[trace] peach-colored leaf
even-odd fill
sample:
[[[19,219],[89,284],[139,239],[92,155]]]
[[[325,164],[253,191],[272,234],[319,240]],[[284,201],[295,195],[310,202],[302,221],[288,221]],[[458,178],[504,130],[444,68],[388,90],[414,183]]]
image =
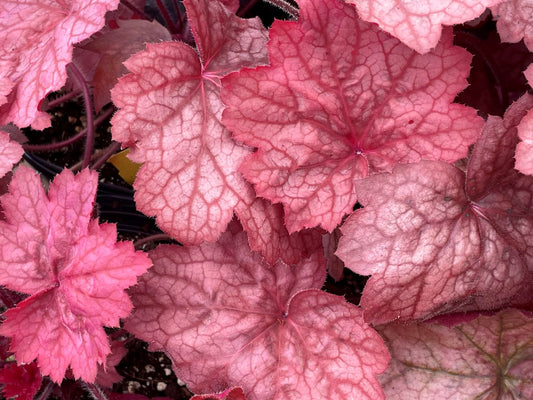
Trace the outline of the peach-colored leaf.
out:
[[[316,400],[330,399],[357,400],[378,400],[384,398],[375,376],[386,368],[388,356],[385,346],[377,334],[364,321],[360,309],[346,302],[343,298],[319,291],[325,277],[325,261],[320,250],[292,267],[279,261],[273,266],[266,264],[259,253],[251,252],[243,232],[225,232],[217,243],[204,243],[196,247],[160,246],[150,253],[154,266],[132,291],[135,311],[126,322],[126,329],[151,344],[151,349],[165,350],[171,358],[176,374],[195,393],[219,392],[233,386],[241,386],[248,400],[280,400],[290,398]]]
[[[137,175],[135,199],[138,209],[147,215],[154,216],[162,229],[180,242],[186,244],[197,244],[205,240],[214,241],[223,232],[243,194],[248,192],[248,185],[237,170],[250,149],[235,142],[220,121],[223,105],[219,97],[220,77],[243,66],[252,66],[267,62],[265,47],[266,32],[258,20],[244,20],[233,15],[217,1],[187,0],[185,4],[199,52],[182,42],[165,42],[158,44],[148,44],[146,51],[138,53],[124,63],[130,72],[112,90],[112,100],[120,109],[112,119],[114,139],[131,148],[129,156],[135,162],[144,163]]]
[[[533,318],[516,310],[508,309],[491,316],[480,316],[475,320],[448,327],[434,323],[419,323],[407,325],[389,324],[378,329],[388,344],[392,357],[389,367],[385,373],[379,376],[388,400],[466,399],[495,399],[508,400],[533,398]]]
[[[394,36],[411,48],[422,54],[426,53],[437,46],[440,39],[443,25],[449,26],[462,23],[475,18],[482,14],[487,7],[499,4],[503,0],[420,0],[416,1],[406,0],[346,0],[347,3],[354,4],[361,18],[366,21],[377,23],[380,28]]]
[[[514,168],[514,150],[517,142],[516,127],[533,103],[533,96],[526,95],[510,107],[504,118],[490,117],[479,140],[474,147],[466,172],[450,164],[428,161],[395,167],[393,173],[374,176],[360,182],[358,189],[361,203],[366,207],[355,211],[341,228],[342,233],[337,254],[353,272],[371,276],[364,289],[361,304],[369,321],[381,323],[396,319],[428,318],[445,312],[475,309],[487,309],[530,302],[532,297],[533,272],[531,268],[533,261],[533,177],[521,175]]]
[[[497,21],[497,29],[502,41],[514,43],[523,39],[530,51],[533,51],[533,0],[505,0],[501,4],[491,7],[492,14]]]
[[[120,0],[1,0],[0,5],[0,66],[0,96],[3,91],[2,87],[9,78],[12,86],[6,102],[2,106],[0,100],[0,126],[12,122],[21,127],[30,125],[35,129],[43,129],[51,125],[49,115],[39,110],[40,103],[47,94],[62,87],[66,80],[65,66],[71,61],[73,45],[87,38],[104,26],[106,12],[117,8]],[[10,70],[6,74],[4,60],[10,63]]]

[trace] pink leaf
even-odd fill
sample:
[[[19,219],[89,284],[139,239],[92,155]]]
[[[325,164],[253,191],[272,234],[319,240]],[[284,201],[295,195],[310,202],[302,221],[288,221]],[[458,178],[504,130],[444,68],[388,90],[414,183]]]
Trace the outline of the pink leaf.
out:
[[[351,214],[341,229],[343,234],[337,253],[347,267],[362,275],[372,275],[364,289],[361,302],[367,319],[377,324],[397,319],[427,318],[440,313],[473,309],[491,309],[505,305],[531,301],[533,247],[533,177],[522,176],[513,169],[513,154],[517,141],[516,126],[533,103],[533,96],[526,95],[510,107],[504,118],[490,117],[468,163],[466,174],[460,169],[442,162],[423,162],[416,164],[397,166],[392,174],[377,175],[361,182],[358,189],[361,203],[366,207]]]
[[[272,265],[280,258],[287,264],[294,264],[307,257],[318,249],[322,247],[322,235],[319,229],[311,229],[289,234],[284,224],[284,216],[283,207],[279,204],[273,204],[267,200],[256,196],[250,184],[248,188],[250,192],[236,207],[235,212],[248,236],[251,249],[262,253],[268,263]]]
[[[111,101],[110,94],[110,90],[116,83],[119,77],[126,74],[127,70],[123,63],[126,60],[133,54],[145,49],[145,43],[150,42],[168,41],[171,40],[171,36],[167,29],[166,29],[155,21],[151,22],[143,20],[119,20],[117,29],[111,30],[99,36],[93,40],[82,46],[83,49],[91,51],[101,55],[98,61],[93,79],[95,108],[98,112],[104,105]]]
[[[389,346],[392,356],[392,360],[386,372],[379,377],[388,400],[464,399],[533,399],[533,384],[531,379],[533,370],[533,319],[515,310],[505,310],[491,316],[481,316],[470,322],[462,323],[450,328],[436,324],[422,323],[407,325],[390,324],[379,329]]]
[[[377,23],[380,28],[394,36],[411,48],[422,54],[426,53],[436,47],[441,37],[442,25],[450,25],[459,24],[475,18],[482,14],[486,8],[499,3],[503,0],[449,0],[444,2],[436,0],[422,0],[418,1],[402,0],[345,0],[350,3],[354,4],[361,18],[366,21]]]
[[[7,363],[0,371],[0,383],[4,385],[2,392],[6,399],[16,396],[16,400],[32,400],[42,384],[42,377],[38,367],[35,363],[20,365],[13,363]]]
[[[195,395],[189,400],[246,400],[243,390],[239,387],[235,388],[231,388],[223,391],[224,392],[213,394]]]
[[[66,169],[54,179],[47,194],[43,190],[38,175],[28,168],[19,166],[9,187],[10,192],[1,198],[6,220],[0,222],[0,283],[11,289],[31,295],[5,314],[7,319],[0,327],[0,334],[12,337],[11,348],[18,362],[30,363],[36,358],[43,375],[49,375],[53,381],[61,382],[69,365],[76,378],[94,382],[98,364],[103,364],[110,350],[108,340],[102,326],[119,326],[119,319],[127,316],[133,306],[123,289],[136,283],[136,277],[144,272],[152,264],[143,252],[135,252],[130,242],[116,242],[116,230],[113,224],[99,224],[91,218],[97,182],[97,174],[86,169],[76,176]]]
[[[533,175],[533,110],[530,110],[526,116],[522,120],[518,127],[518,135],[522,141],[517,145],[515,159],[516,157],[516,163],[515,165],[516,169],[525,174]]]
[[[85,39],[102,28],[106,11],[114,9],[118,6],[119,0],[1,0],[0,5],[0,59],[7,59],[12,65],[11,71],[5,76],[14,84],[7,103],[0,107],[0,126],[12,122],[23,128],[31,124],[34,129],[43,129],[50,126],[50,118],[46,113],[39,111],[40,102],[50,92],[61,88],[66,80],[65,66],[72,60],[72,45]],[[0,83],[5,74],[0,70]],[[4,68],[3,62],[0,67]]]
[[[118,373],[115,367],[119,364],[123,357],[127,354],[127,350],[124,346],[124,342],[113,340],[110,347],[110,351],[111,351],[107,357],[105,365],[99,365],[95,382],[100,386],[108,388],[112,388],[114,383],[121,381],[123,377]]]
[[[289,232],[319,225],[330,232],[337,226],[344,215],[350,213],[357,199],[354,182],[373,173],[390,170],[395,163],[415,162],[422,158],[452,161],[465,156],[468,146],[479,134],[482,122],[473,109],[451,103],[458,92],[465,87],[471,57],[463,49],[452,46],[451,31],[447,31],[443,40],[433,53],[420,56],[374,26],[359,20],[353,8],[336,0],[306,0],[300,2],[300,20],[296,22],[276,21],[271,29],[269,42],[270,66],[244,70],[224,77],[222,99],[228,107],[223,113],[223,122],[233,132],[236,139],[259,150],[248,157],[240,169],[246,178],[254,184],[258,195],[284,204],[286,222]]]
[[[523,39],[528,48],[533,51],[533,0],[505,0],[501,4],[491,7],[492,14],[497,21],[497,29],[502,41],[507,42],[515,43]]]
[[[515,168],[525,174],[533,175],[533,110],[530,110],[527,115],[523,118],[518,126],[518,136],[522,141],[517,145],[515,157],[516,161]],[[533,86],[533,63],[524,72],[530,86]]]
[[[218,1],[190,0],[184,2],[200,54],[184,43],[174,42],[147,45],[147,50],[131,57],[124,65],[132,72],[121,79],[112,91],[112,100],[120,109],[112,119],[114,139],[132,148],[129,157],[134,161],[144,163],[138,173],[134,186],[136,190],[135,198],[138,209],[148,215],[156,215],[158,226],[183,244],[197,244],[205,240],[215,241],[229,222],[242,193],[248,192],[247,184],[237,170],[250,149],[233,141],[229,132],[219,123],[223,105],[219,97],[220,77],[243,66],[252,66],[267,61],[264,49],[266,33],[258,20],[243,20],[231,14]]]
[[[8,172],[12,169],[13,165],[18,162],[21,158],[24,152],[21,145],[9,139],[9,133],[8,133],[0,129],[0,178],[4,176]]]
[[[386,367],[388,355],[381,339],[363,320],[360,310],[343,299],[320,291],[325,277],[325,261],[320,251],[292,267],[279,261],[272,267],[263,262],[260,254],[250,252],[244,232],[227,232],[215,243],[205,243],[196,247],[160,246],[150,254],[155,265],[132,292],[135,309],[125,328],[151,344],[152,349],[163,349],[171,356],[177,376],[184,380],[192,391],[203,393],[218,392],[232,386],[241,386],[248,400],[279,400],[291,397],[301,399],[384,399],[374,374],[382,372]]]

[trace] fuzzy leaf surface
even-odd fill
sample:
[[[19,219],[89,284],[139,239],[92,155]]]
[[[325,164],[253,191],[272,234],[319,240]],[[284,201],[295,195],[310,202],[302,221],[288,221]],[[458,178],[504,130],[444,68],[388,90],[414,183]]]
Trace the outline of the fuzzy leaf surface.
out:
[[[514,43],[523,39],[530,51],[533,51],[533,0],[507,0],[498,5],[491,7],[492,14],[497,21],[497,29],[502,41]]]
[[[76,378],[94,382],[98,364],[103,364],[110,350],[106,334],[102,326],[119,326],[119,319],[128,316],[132,305],[124,289],[136,283],[136,277],[144,272],[151,264],[149,259],[143,252],[135,252],[130,242],[117,242],[115,225],[106,224],[98,225],[98,221],[91,219],[97,183],[97,173],[85,170],[75,176],[68,169],[56,176],[47,194],[43,190],[39,176],[30,168],[18,167],[9,187],[9,192],[1,200],[6,220],[0,222],[0,284],[30,296],[5,313],[6,319],[0,327],[0,335],[12,337],[11,349],[19,363],[31,363],[35,358],[43,375],[49,375],[54,382],[61,382],[69,365]]]
[[[0,383],[3,385],[2,394],[7,398],[15,397],[19,400],[32,400],[42,384],[42,376],[35,362],[28,364],[18,365],[14,363],[7,363],[0,371]]]
[[[300,2],[300,18],[298,22],[276,21],[270,31],[269,53],[270,66],[242,70],[223,78],[222,99],[228,107],[223,114],[223,121],[237,140],[257,149],[240,168],[246,179],[253,183],[258,195],[284,205],[286,224],[290,232],[319,225],[330,232],[338,225],[344,215],[350,213],[357,199],[355,182],[367,175],[390,170],[395,163],[415,162],[422,158],[452,161],[465,156],[468,145],[475,141],[482,127],[482,120],[468,107],[451,103],[458,92],[465,87],[471,58],[465,50],[452,45],[451,30],[445,33],[443,40],[431,54],[421,56],[374,26],[359,19],[353,7],[336,0],[306,0]]]
[[[0,61],[0,68],[5,68],[4,60],[11,65],[8,72],[0,71],[0,96],[2,92],[2,82],[9,78],[12,87],[6,103],[0,106],[0,126],[12,122],[21,127],[31,126],[35,129],[43,129],[51,125],[49,115],[39,110],[40,103],[47,94],[61,88],[65,83],[67,77],[65,67],[71,60],[73,45],[87,38],[105,25],[105,12],[117,8],[120,0],[1,0],[0,5]]]
[[[247,400],[241,387],[234,387],[236,388],[231,388],[219,393],[212,394],[196,395],[191,398],[191,400]]]
[[[12,169],[13,165],[18,162],[21,158],[24,152],[21,145],[15,141],[11,141],[8,133],[4,131],[0,130],[0,178],[4,176],[8,172]]]
[[[458,324],[452,328],[433,323],[419,323],[407,325],[391,324],[378,329],[388,344],[392,357],[389,367],[380,377],[387,399],[398,400],[452,399],[457,400],[484,399],[494,399],[507,400],[533,398],[533,319],[516,310],[508,309],[491,316],[481,316],[470,322]]]
[[[533,281],[533,177],[521,175],[514,168],[514,151],[517,141],[516,127],[533,103],[533,96],[525,95],[509,109],[504,118],[490,117],[468,163],[466,173],[450,164],[427,161],[416,164],[396,166],[392,174],[375,175],[362,182],[359,189],[360,201],[366,208],[354,212],[341,228],[342,233],[337,254],[348,268],[361,275],[372,275],[364,288],[361,304],[369,321],[378,324],[397,319],[427,318],[437,314],[458,310],[487,309],[531,301],[530,287]]]
[[[440,39],[443,25],[449,26],[462,23],[475,18],[482,14],[486,8],[499,3],[503,0],[450,0],[446,1],[432,0],[411,1],[407,0],[345,0],[355,6],[360,16],[365,21],[377,23],[380,28],[394,36],[411,48],[422,54],[426,53],[437,46]]]
[[[154,266],[131,293],[136,310],[126,322],[126,328],[140,338],[149,342],[152,349],[164,350],[171,358],[177,375],[196,393],[215,393],[236,385],[242,388],[248,400],[278,400],[290,398],[323,399],[384,399],[375,375],[387,368],[388,356],[385,346],[374,330],[364,323],[360,309],[346,302],[343,298],[319,291],[325,277],[325,261],[320,251],[292,267],[279,261],[273,266],[266,264],[259,253],[250,252],[245,233],[228,231],[215,243],[205,243],[197,247],[161,246],[150,253]]]
[[[134,183],[137,208],[145,214],[156,217],[159,227],[183,244],[197,244],[205,240],[215,241],[232,218],[234,209],[240,200],[241,193],[248,193],[247,184],[237,170],[250,149],[235,142],[220,121],[223,105],[219,97],[220,77],[243,66],[252,66],[267,62],[265,47],[266,33],[258,20],[244,20],[233,15],[217,1],[191,0],[185,2],[188,16],[200,54],[182,42],[167,42],[147,45],[147,50],[135,55],[124,63],[131,73],[120,79],[112,91],[113,102],[120,108],[112,120],[112,133],[114,139],[131,148],[129,156],[132,160],[143,164]]]
[[[515,157],[516,161],[515,168],[525,174],[533,175],[533,110],[530,110],[527,115],[523,118],[518,126],[518,135],[521,140],[521,142],[517,145]],[[533,65],[530,65],[524,72],[530,86],[533,86]]]

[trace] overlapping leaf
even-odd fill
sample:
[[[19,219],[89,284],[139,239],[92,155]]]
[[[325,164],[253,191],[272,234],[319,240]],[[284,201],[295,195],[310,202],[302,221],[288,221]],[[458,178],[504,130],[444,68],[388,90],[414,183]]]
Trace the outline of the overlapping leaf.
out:
[[[231,388],[219,393],[212,394],[198,395],[192,397],[191,400],[246,400],[244,393],[240,387],[234,387],[236,388]]]
[[[66,81],[65,67],[72,59],[72,46],[88,37],[99,30],[104,26],[105,13],[116,8],[120,0],[1,0],[0,5],[0,126],[12,122],[21,127],[31,125],[36,129],[43,129],[50,125],[50,118],[46,113],[39,111],[40,103],[49,92],[60,89]],[[3,105],[1,99],[3,95],[7,97]],[[6,83],[10,94],[5,93]]]
[[[516,161],[515,168],[525,174],[533,175],[533,110],[530,110],[527,115],[523,118],[518,126],[518,134],[521,141],[517,146],[515,157]],[[533,84],[533,67],[531,64],[524,73],[531,87]]]
[[[389,345],[392,357],[389,367],[380,379],[388,400],[465,399],[526,399],[533,398],[533,319],[516,310],[505,310],[491,316],[480,316],[473,321],[459,324],[452,328],[433,323],[422,323],[407,325],[392,324],[378,329]]]
[[[91,218],[97,183],[97,174],[86,170],[75,176],[67,169],[55,178],[47,194],[43,191],[39,176],[29,168],[19,166],[9,187],[10,192],[1,198],[6,221],[0,221],[0,284],[30,296],[5,313],[6,319],[0,327],[0,335],[12,337],[11,349],[19,363],[29,363],[36,359],[43,375],[49,375],[55,382],[61,382],[69,365],[76,378],[94,382],[98,364],[103,364],[110,349],[103,326],[119,326],[119,319],[129,315],[132,305],[124,289],[136,283],[136,277],[144,272],[151,264],[145,253],[135,252],[130,242],[116,242],[116,230],[113,224],[99,224]]]
[[[503,120],[498,117],[490,117],[484,129],[483,135],[475,146],[466,171],[442,162],[423,162],[416,164],[397,166],[392,174],[377,175],[362,182],[359,189],[360,201],[366,208],[353,212],[341,229],[343,234],[337,253],[347,267],[362,275],[372,275],[364,289],[361,302],[368,320],[379,323],[397,319],[425,318],[445,311],[475,309],[489,309],[515,303],[531,303],[533,276],[533,177],[521,175],[514,168],[514,151],[517,141],[516,127],[533,103],[533,96],[525,95],[508,110]]]
[[[7,172],[11,170],[14,164],[18,162],[21,158],[23,154],[22,146],[15,142],[10,140],[9,135],[7,132],[0,130],[0,178],[4,176]]]
[[[375,376],[386,368],[388,355],[381,339],[363,320],[361,311],[340,297],[319,291],[325,276],[325,261],[320,251],[292,267],[279,261],[272,267],[264,262],[259,254],[250,252],[245,234],[233,230],[222,235],[217,243],[205,243],[196,247],[160,246],[149,255],[155,265],[132,292],[135,311],[126,322],[126,329],[150,343],[152,349],[163,349],[171,358],[177,375],[194,392],[204,393],[219,392],[233,386],[241,386],[248,400],[279,400],[289,398],[319,400],[384,399]]]
[[[132,57],[125,64],[131,73],[120,80],[112,91],[112,99],[120,109],[112,119],[114,139],[132,148],[129,157],[134,161],[144,163],[137,175],[135,200],[139,210],[148,215],[155,215],[159,226],[183,244],[197,244],[205,240],[215,241],[231,219],[242,194],[248,192],[247,184],[236,170],[250,149],[235,142],[219,120],[223,106],[219,98],[219,81],[222,76],[243,66],[252,66],[267,62],[265,49],[266,33],[258,20],[243,20],[231,14],[218,1],[190,0],[185,3],[199,53],[184,43],[168,42],[147,46],[147,50]]]
[[[347,2],[355,5],[359,14],[363,20],[376,23],[385,31],[396,37],[409,47],[422,54],[426,53],[435,47],[441,37],[442,25],[450,25],[459,24],[475,18],[484,12],[487,7],[499,4],[503,0],[450,0],[446,1],[428,0],[411,1],[407,0],[346,0]]]
[[[502,41],[515,43],[523,39],[528,48],[533,51],[533,0],[505,0],[501,4],[491,7],[492,14],[497,20],[497,29]]]
[[[453,161],[466,155],[467,148],[479,134],[482,124],[473,109],[451,103],[456,94],[464,88],[471,58],[464,50],[453,46],[451,32],[447,31],[438,47],[430,54],[421,56],[372,25],[359,20],[353,7],[336,0],[304,0],[300,3],[300,18],[298,22],[275,22],[270,31],[269,53],[271,66],[243,70],[223,78],[222,99],[228,107],[223,114],[223,122],[233,133],[236,139],[259,150],[248,157],[240,169],[245,177],[254,184],[258,195],[284,204],[286,224],[290,232],[318,225],[329,231],[335,228],[345,214],[350,212],[357,199],[355,181],[370,174],[390,169],[396,162],[415,162],[422,158]]]

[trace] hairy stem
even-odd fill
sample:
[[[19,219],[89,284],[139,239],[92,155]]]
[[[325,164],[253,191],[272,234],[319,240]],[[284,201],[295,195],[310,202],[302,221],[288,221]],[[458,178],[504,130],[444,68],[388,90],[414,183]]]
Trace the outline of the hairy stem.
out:
[[[117,142],[113,142],[112,144],[105,149],[98,153],[98,159],[93,163],[92,167],[93,169],[97,170],[103,166],[113,154],[115,154],[121,147],[121,143]]]
[[[51,394],[55,384],[50,379],[46,378],[44,378],[43,383],[44,381],[43,389],[35,396],[34,400],[45,400],[49,398],[50,394]]]
[[[45,107],[43,107],[42,111],[47,111],[64,103],[80,95],[80,92],[76,90],[73,90],[55,99],[48,102]]]
[[[134,242],[134,245],[135,249],[139,249],[146,244],[155,241],[167,241],[172,240],[172,238],[166,234],[154,234],[138,240]]]
[[[70,71],[72,75],[78,83],[82,89],[86,111],[87,123],[86,143],[83,160],[82,168],[86,168],[89,164],[93,150],[94,146],[94,136],[95,131],[94,118],[94,110],[91,99],[89,88],[82,75],[78,68],[72,63],[69,63],[67,67]]]
[[[82,382],[85,389],[90,395],[94,400],[108,400],[107,396],[105,394],[100,387],[93,383]]]
[[[287,14],[293,19],[298,19],[299,14],[299,10],[287,1],[285,0],[262,0],[279,8]]]
[[[160,12],[164,19],[170,32],[174,34],[180,33],[179,32],[179,30],[176,26],[167,10],[161,1],[162,0],[156,0],[156,3],[160,11]]]

